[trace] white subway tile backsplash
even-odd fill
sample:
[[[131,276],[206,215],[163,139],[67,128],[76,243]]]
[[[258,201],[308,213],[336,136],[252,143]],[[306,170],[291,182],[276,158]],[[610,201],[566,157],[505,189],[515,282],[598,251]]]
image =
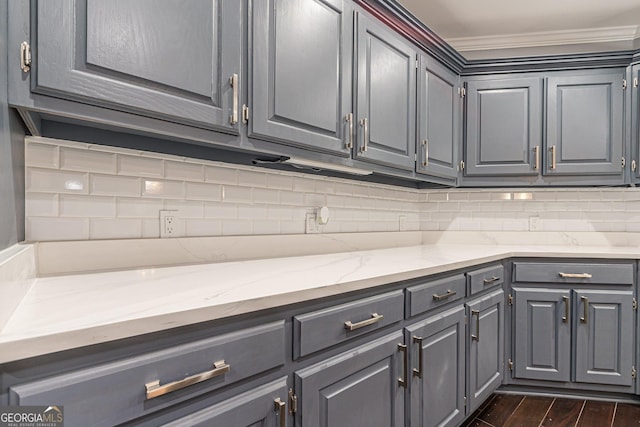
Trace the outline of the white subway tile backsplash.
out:
[[[238,170],[238,184],[241,186],[254,187],[258,187],[258,188],[267,186],[266,177],[266,173],[262,172],[258,172],[242,170]]]
[[[222,235],[249,235],[253,234],[253,229],[251,221],[241,220],[230,220],[222,220]]]
[[[209,166],[205,167],[205,178],[206,182],[218,183],[223,184],[238,184],[238,171],[232,168]]]
[[[253,220],[253,234],[260,235],[280,234],[280,225],[279,221],[261,220]]]
[[[204,218],[204,202],[198,201],[170,200],[166,200],[164,203],[164,209],[167,210],[177,211],[178,218]]]
[[[292,191],[280,191],[280,203],[284,205],[299,206],[304,206],[304,193],[299,193]]]
[[[164,203],[162,200],[135,198],[117,198],[117,216],[123,218],[150,218],[159,219],[159,212],[164,209]]]
[[[142,221],[138,219],[116,219],[92,218],[90,221],[90,239],[106,239],[129,238],[142,238]]]
[[[25,199],[25,208],[27,217],[56,217],[59,213],[58,194],[42,193],[27,193]]]
[[[141,178],[133,177],[110,175],[99,175],[91,174],[90,181],[90,194],[95,195],[127,196],[134,197],[140,197],[141,193]]]
[[[172,180],[197,181],[204,181],[204,166],[196,164],[184,162],[169,161],[167,160],[164,164],[164,178]]]
[[[188,237],[211,236],[216,236],[222,234],[222,220],[212,219],[186,219],[185,222],[185,235]]]
[[[38,143],[33,142],[26,145],[25,150],[25,162],[28,167],[40,167],[56,169],[59,167],[59,147],[55,145]]]
[[[198,183],[186,182],[186,198],[190,200],[216,201],[220,201],[222,198],[222,186],[218,184],[204,183]]]
[[[252,204],[252,188],[248,187],[244,187],[229,185],[224,185],[222,189],[222,200],[226,202],[245,203]]]
[[[251,220],[261,220],[267,218],[267,208],[264,206],[256,206],[248,205],[250,206],[240,205],[238,208],[238,219]]]
[[[280,234],[305,234],[305,225],[304,220],[281,220],[280,223]]]
[[[142,238],[160,238],[160,223],[159,219],[142,219]]]
[[[179,181],[173,181],[155,180],[145,179],[143,182],[142,194],[144,197],[148,197],[168,199],[182,199],[184,196],[184,183]]]
[[[118,166],[117,173],[121,175],[128,175],[142,177],[155,177],[159,178],[163,177],[164,161],[159,159],[137,156],[118,154],[117,156]]]
[[[81,240],[89,240],[89,219],[85,218],[68,218],[46,217],[26,217],[25,234],[26,240],[30,242],[35,241]]]
[[[253,188],[253,192],[252,194],[254,203],[265,204],[278,204],[280,199],[280,191],[273,189],[257,188]]]
[[[65,147],[60,147],[60,169],[88,172],[101,173],[116,173],[116,154],[84,149],[84,150]]]
[[[283,190],[293,190],[293,177],[288,175],[283,175],[274,173],[266,174],[266,179],[267,187],[272,189]]]
[[[81,217],[88,218],[95,217],[112,218],[116,216],[116,198],[112,197],[93,196],[73,195],[63,194],[59,196],[59,210],[60,216],[67,217]]]
[[[62,193],[69,193],[88,194],[88,174],[84,173],[61,171],[49,169],[44,169],[28,168],[26,174],[26,192],[33,192]]]
[[[293,217],[293,210],[291,207],[281,206],[269,206],[267,209],[267,219],[272,220],[291,220]]]
[[[238,206],[233,204],[227,203],[205,203],[204,208],[204,214],[205,218],[220,219],[238,219]]]

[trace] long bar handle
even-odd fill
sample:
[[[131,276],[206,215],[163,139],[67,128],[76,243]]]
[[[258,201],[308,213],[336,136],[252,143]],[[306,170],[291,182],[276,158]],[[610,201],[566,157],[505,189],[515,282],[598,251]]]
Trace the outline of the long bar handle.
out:
[[[279,421],[280,427],[286,427],[286,403],[281,400],[280,398],[276,398],[274,401],[274,409],[276,413],[279,418]]]
[[[476,335],[471,335],[472,342],[473,341],[478,341],[479,343],[480,333],[480,314],[479,310],[471,310],[471,314],[472,318],[475,314],[476,318]]]
[[[345,147],[349,149],[353,148],[353,138],[354,134],[353,123],[353,113],[350,113],[345,116],[345,120],[349,125],[349,130],[348,141]]]
[[[224,374],[230,372],[230,365],[226,364],[224,360],[214,363],[214,369],[184,378],[184,379],[166,384],[161,386],[159,380],[148,383],[145,384],[146,394],[146,399],[149,400],[166,394],[175,391],[185,388],[191,385],[199,383]]]
[[[419,352],[418,353],[418,369],[414,368],[412,371],[414,376],[417,376],[418,378],[422,378],[423,372],[423,337],[413,336],[413,343],[418,345]]]
[[[433,301],[441,301],[449,298],[452,296],[456,295],[457,292],[452,290],[446,290],[448,291],[444,294],[439,294],[441,295],[435,294],[433,294]]]
[[[593,277],[592,274],[586,273],[567,273],[559,272],[559,276],[563,278],[582,278],[589,279]]]
[[[490,277],[492,278],[484,279],[483,281],[484,285],[488,285],[496,282],[500,280],[500,277],[494,276]]]
[[[564,307],[564,316],[562,317],[562,321],[563,323],[567,323],[568,321],[570,309],[569,297],[567,296],[563,296],[562,299],[563,299]]]
[[[398,377],[398,381],[399,385],[406,389],[408,385],[408,356],[407,345],[403,344],[398,344],[398,351],[402,352],[403,354],[403,377],[399,378]]]
[[[359,322],[353,323],[350,321],[345,322],[344,325],[345,329],[351,331],[367,326],[377,323],[382,320],[384,316],[377,313],[372,313],[371,318]]]
[[[534,159],[535,163],[534,164],[534,170],[539,170],[540,166],[540,155],[539,157],[540,145],[539,147],[538,145],[534,147]]]
[[[230,125],[234,125],[238,123],[238,116],[239,94],[239,87],[238,78],[239,80],[238,74],[232,74],[229,80],[230,85],[233,89],[233,98],[232,113],[230,117]]]
[[[361,150],[361,152],[366,152],[368,149],[368,145],[369,139],[368,118],[364,117],[366,118],[364,118],[360,120],[360,124],[363,128],[363,144]]]
[[[428,139],[424,139],[422,142],[422,144],[424,148],[424,156],[422,164],[423,167],[427,167],[429,164],[429,143]]]
[[[579,318],[582,323],[588,323],[589,305],[589,301],[588,297],[581,296],[581,302],[582,300],[584,304],[583,313],[583,317]]]
[[[556,145],[552,145],[550,151],[551,149],[551,169],[554,170],[555,170],[557,165],[556,158]]]

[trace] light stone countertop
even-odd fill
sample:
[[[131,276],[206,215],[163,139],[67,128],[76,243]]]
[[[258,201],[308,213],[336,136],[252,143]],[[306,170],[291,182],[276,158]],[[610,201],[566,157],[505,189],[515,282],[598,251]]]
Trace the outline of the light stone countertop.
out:
[[[640,259],[640,247],[612,246],[537,245],[531,246],[497,245],[426,244],[416,246],[291,257],[160,268],[144,268],[122,271],[37,278],[0,333],[0,363],[167,329],[362,289],[382,286],[386,284],[513,257],[550,257]]]

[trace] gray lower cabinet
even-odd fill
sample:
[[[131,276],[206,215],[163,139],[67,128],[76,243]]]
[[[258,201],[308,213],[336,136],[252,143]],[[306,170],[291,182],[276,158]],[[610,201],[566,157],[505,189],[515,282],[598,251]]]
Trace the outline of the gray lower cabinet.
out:
[[[252,112],[249,124],[249,135],[312,148],[345,156],[350,154],[349,144],[354,135],[348,131],[353,125],[351,92],[353,41],[353,20],[350,2],[346,0],[268,0],[252,2],[251,67],[249,102]]]
[[[432,57],[421,54],[419,62],[418,85],[418,109],[417,113],[418,133],[417,161],[416,172],[455,180],[458,174],[458,153],[461,146],[460,136],[462,127],[461,118],[460,78],[458,74],[451,71],[442,65]]]
[[[625,69],[574,76],[552,76],[547,79],[546,145],[544,173],[548,175],[570,174],[577,175],[593,175],[610,174],[622,176],[624,168],[622,162],[624,142],[624,89]]]
[[[380,22],[359,12],[356,18],[356,37],[357,47],[355,57],[356,66],[357,136],[355,146],[355,158],[413,171],[415,158],[416,90],[416,52],[411,45]]]
[[[187,3],[176,0],[103,1],[99,0],[42,0],[32,4],[32,19],[36,26],[34,42],[34,67],[31,72],[33,92],[201,127],[236,132],[237,126],[232,111],[235,99],[239,99],[240,81],[231,87],[231,76],[241,76],[242,38],[242,2],[231,0],[194,0]]]
[[[496,389],[502,384],[504,365],[504,291],[500,289],[466,302],[468,319],[467,340],[468,358],[467,356],[467,414],[473,412]]]
[[[298,371],[294,375],[298,406],[295,425],[301,427],[333,427],[338,426],[361,427],[399,427],[405,425],[405,392],[408,379],[408,353],[400,331],[385,336]]]
[[[465,418],[465,365],[466,361],[465,342],[465,307],[461,305],[406,327],[406,342],[410,344],[412,374],[410,384],[410,390],[408,406],[408,416],[411,427],[420,427],[451,426],[459,424]]]

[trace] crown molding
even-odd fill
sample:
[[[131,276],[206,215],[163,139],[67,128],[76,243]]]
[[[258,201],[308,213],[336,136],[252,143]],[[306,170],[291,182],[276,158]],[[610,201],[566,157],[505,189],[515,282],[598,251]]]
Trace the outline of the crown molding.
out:
[[[571,45],[591,43],[632,42],[640,36],[640,26],[630,26],[610,27],[570,30],[526,33],[458,38],[451,38],[446,41],[459,52],[483,50],[492,50],[550,46]]]

